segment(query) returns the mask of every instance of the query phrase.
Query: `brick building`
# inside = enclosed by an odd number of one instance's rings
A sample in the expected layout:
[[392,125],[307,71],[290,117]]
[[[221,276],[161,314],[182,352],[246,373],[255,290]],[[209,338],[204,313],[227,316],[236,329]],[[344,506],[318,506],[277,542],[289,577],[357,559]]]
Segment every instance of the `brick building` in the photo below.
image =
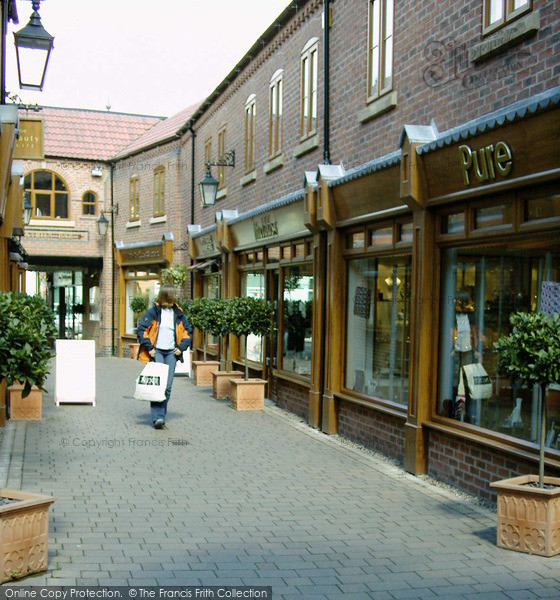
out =
[[[247,351],[252,373],[266,378],[268,396],[328,434],[338,433],[400,460],[410,473],[426,473],[490,499],[489,481],[535,470],[539,397],[534,390],[520,389],[498,374],[493,343],[508,330],[511,311],[538,309],[543,280],[559,282],[560,176],[560,10],[559,0],[466,0],[459,2],[367,0],[303,1],[292,2],[204,102],[167,119],[114,155],[113,203],[120,205],[114,221],[118,307],[115,324],[120,352],[126,355],[135,327],[129,301],[136,296],[154,299],[162,269],[172,264],[190,265],[194,296],[263,296],[275,304],[275,326],[268,339],[251,338]],[[560,413],[557,390],[548,394],[547,468],[552,474],[560,469]],[[227,157],[232,166],[211,166],[219,185],[215,205],[202,207],[198,185],[209,163]],[[232,338],[231,350],[235,367],[243,362],[242,347]],[[220,358],[218,344],[210,344],[211,358]],[[200,354],[201,336],[196,334],[196,352]],[[484,379],[485,386],[473,385],[475,377]]]
[[114,333],[111,324],[115,312],[112,279],[112,251],[110,238],[99,236],[97,222],[103,210],[108,212],[110,218],[113,169],[110,159],[123,147],[160,122],[162,118],[106,112],[43,107],[36,111],[24,107],[19,110],[19,137],[15,154],[23,160],[24,190],[28,193],[33,209],[31,221],[26,228],[22,244],[28,255],[28,293],[42,293],[54,310],[60,339],[95,339],[98,354],[111,354]]

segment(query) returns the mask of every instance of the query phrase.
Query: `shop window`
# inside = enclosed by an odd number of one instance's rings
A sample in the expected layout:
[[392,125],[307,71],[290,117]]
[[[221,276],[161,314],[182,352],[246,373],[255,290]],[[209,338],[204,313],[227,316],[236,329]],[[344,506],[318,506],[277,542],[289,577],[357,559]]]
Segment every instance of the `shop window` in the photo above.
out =
[[370,230],[370,243],[372,246],[387,245],[391,245],[393,241],[393,227],[382,227]]
[[247,100],[245,106],[245,172],[248,173],[254,169],[254,139],[255,129],[256,107],[256,94],[251,94]]
[[302,52],[301,59],[301,121],[300,134],[302,138],[306,138],[316,133],[317,119],[317,97],[318,75],[318,38],[313,38],[307,42]]
[[278,263],[280,259],[280,248],[278,247],[271,247],[273,248],[268,248],[267,253],[267,262],[270,263]]
[[[218,157],[220,158],[226,153],[227,131],[226,127],[222,126],[218,133]],[[225,187],[225,176],[226,168],[223,166],[218,166],[217,171],[218,187],[219,191]]]
[[560,194],[556,194],[548,197],[529,199],[524,199],[524,219],[526,222],[557,218],[560,217]]
[[[205,272],[202,276],[202,296],[206,298],[220,298],[219,273],[213,272]],[[212,349],[217,349],[218,347],[219,340],[218,336],[214,336],[210,333],[207,333],[207,348]]]
[[273,75],[270,82],[269,113],[269,156],[273,158],[282,152],[282,122],[283,100],[282,96],[283,74],[283,70],[278,70]]
[[373,100],[392,89],[393,59],[393,17],[394,11],[393,0],[370,0],[369,5],[368,44],[369,48],[368,57],[368,99]]
[[139,177],[134,177],[130,179],[129,204],[129,220],[134,221],[139,219]]
[[398,223],[398,243],[406,243],[410,244],[413,240],[413,223]]
[[264,251],[261,250],[256,252],[256,262],[259,263],[263,263],[264,259]]
[[96,195],[92,192],[85,192],[82,197],[82,215],[92,216],[96,215],[97,211],[97,199]]
[[531,9],[531,0],[484,0],[484,33],[489,33],[498,28],[503,26]]
[[291,247],[289,246],[284,246],[281,248],[282,254],[282,259],[287,260],[287,259],[291,259]]
[[69,219],[69,196],[68,189],[64,181],[57,175],[49,171],[34,171],[25,177],[24,182],[24,190],[30,192],[31,203],[33,208],[32,215],[34,218],[57,219]]
[[474,228],[477,229],[495,227],[512,224],[513,212],[513,207],[512,203],[504,203],[504,204],[492,206],[477,208],[474,211]]
[[301,243],[302,244],[295,244],[294,247],[294,258],[303,258],[306,256],[305,251],[305,244]]
[[[265,298],[265,278],[263,273],[257,272],[244,272],[240,274],[240,295],[243,297],[250,297]],[[262,337],[251,334],[247,338],[247,359],[251,361],[262,362],[263,358],[263,341]],[[239,353],[241,358],[244,358],[244,336],[240,337]]]
[[313,312],[313,265],[300,265],[285,269],[284,274],[282,294],[283,327],[282,350],[282,369],[300,375],[311,376],[312,317]]
[[346,245],[347,249],[357,249],[365,247],[365,234],[364,230],[359,232],[356,232],[348,234],[347,241]]
[[[510,315],[518,311],[533,312],[539,308],[542,281],[560,281],[560,253],[556,251],[513,249],[504,245],[466,249],[446,249],[443,254],[440,328],[439,386],[437,411],[439,415],[526,440],[536,442],[539,429],[539,408],[538,389],[524,388],[498,373],[494,343],[501,337],[511,332]],[[547,427],[547,446],[559,449],[560,403],[556,402],[556,407],[549,412]]]
[[[133,312],[131,305],[131,301],[135,298],[141,298],[146,309],[154,302],[157,297],[160,285],[159,280],[149,279],[126,280],[126,306],[125,321],[126,333],[131,334],[135,334],[139,319],[143,316],[143,312]],[[140,277],[142,276],[139,271],[133,276]]]
[[154,173],[154,200],[153,213],[154,217],[165,215],[165,171],[164,167],[158,167]]
[[444,235],[448,234],[451,235],[465,235],[465,212],[458,212],[456,213],[444,214],[441,218],[441,222],[440,233]]
[[356,392],[407,406],[409,383],[410,325],[411,279],[411,257],[372,257],[348,260],[346,358],[345,387]]

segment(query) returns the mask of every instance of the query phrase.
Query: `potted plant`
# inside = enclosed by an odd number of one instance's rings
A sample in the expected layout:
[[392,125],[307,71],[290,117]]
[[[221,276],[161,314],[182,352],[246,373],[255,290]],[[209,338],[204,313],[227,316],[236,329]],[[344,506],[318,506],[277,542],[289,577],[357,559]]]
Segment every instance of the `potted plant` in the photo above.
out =
[[272,324],[273,306],[264,299],[252,297],[237,297],[230,300],[229,311],[233,333],[239,337],[243,337],[245,364],[244,379],[231,379],[232,388],[231,405],[237,410],[262,410],[264,406],[264,392],[266,380],[260,379],[249,379],[249,372],[247,350],[247,337],[252,334],[261,337],[269,334]]
[[540,430],[539,475],[525,475],[492,483],[491,487],[497,490],[498,498],[498,546],[529,553],[550,556],[560,553],[560,478],[544,476],[546,425],[546,395],[549,385],[560,383],[560,317],[557,313],[551,316],[541,313],[520,313],[510,316],[513,333],[499,339],[494,345],[498,356],[498,370],[512,380],[531,388],[537,384],[540,391]]
[[0,383],[5,379],[8,387],[10,413],[11,419],[41,419],[43,395],[42,386],[50,370],[51,348],[56,332],[54,317],[52,311],[40,297],[12,292],[0,292]]
[[209,302],[209,308],[207,316],[207,327],[209,332],[213,335],[218,336],[225,347],[225,351],[220,357],[220,369],[212,372],[213,397],[217,399],[226,399],[231,397],[231,385],[230,380],[242,377],[243,372],[235,370],[228,370],[230,362],[229,357],[229,346],[227,338],[229,334],[233,333],[233,326],[230,314],[230,300],[216,298]]
[[188,303],[184,310],[187,319],[192,326],[200,330],[202,334],[203,344],[203,361],[192,361],[193,378],[195,385],[200,386],[212,385],[212,379],[211,372],[219,369],[219,361],[207,361],[207,342],[208,320],[211,310],[209,303],[210,298],[195,298]]
[[175,285],[184,292],[184,284],[187,282],[189,274],[187,265],[174,265],[162,270],[161,275],[162,283],[166,284],[166,283]]
[[[42,387],[50,369],[51,349],[56,331],[53,314],[41,298],[13,292],[0,292],[0,383],[6,382],[10,386],[18,384],[17,400],[10,400],[12,415],[20,409],[16,404],[27,402],[37,389],[40,394],[40,407],[42,411]],[[45,570],[47,566],[48,550],[48,509],[54,498],[48,496],[7,489],[0,489],[0,545],[2,549],[0,556],[0,584],[29,574]],[[30,412],[24,407],[22,412]]]
[[[129,304],[134,316],[134,328],[136,328],[139,320],[140,316],[145,313],[148,307],[148,299],[143,296],[135,296],[130,299]],[[139,342],[133,342],[128,344],[129,346],[129,353],[131,358],[135,359],[137,358],[140,346]]]

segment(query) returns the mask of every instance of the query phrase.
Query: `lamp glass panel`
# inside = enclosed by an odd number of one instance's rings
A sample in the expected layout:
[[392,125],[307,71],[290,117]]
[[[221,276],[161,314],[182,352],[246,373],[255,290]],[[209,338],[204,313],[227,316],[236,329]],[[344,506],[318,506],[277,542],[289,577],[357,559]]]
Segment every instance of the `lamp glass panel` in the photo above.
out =
[[44,72],[46,68],[46,64],[49,54],[48,50],[24,48],[20,47],[17,49],[18,55],[19,70],[20,76],[20,87],[23,89],[42,89]]

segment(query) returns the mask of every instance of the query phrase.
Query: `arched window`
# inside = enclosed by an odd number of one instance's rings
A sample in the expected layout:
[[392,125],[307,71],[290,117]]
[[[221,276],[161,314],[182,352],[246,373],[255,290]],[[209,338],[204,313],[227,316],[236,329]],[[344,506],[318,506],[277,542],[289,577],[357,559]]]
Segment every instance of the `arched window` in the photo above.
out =
[[315,37],[310,39],[303,48],[301,56],[301,120],[300,133],[302,138],[304,139],[316,133],[317,113],[317,93],[318,71],[318,38]]
[[269,157],[277,156],[282,151],[282,111],[283,107],[282,90],[282,79],[283,73],[282,69],[278,69],[272,76],[269,86],[270,90],[269,113]]
[[24,190],[30,192],[32,208],[32,217],[42,219],[69,219],[69,195],[67,186],[63,180],[53,172],[40,170],[42,171],[34,171],[27,175],[24,180]]
[[83,194],[82,201],[82,214],[92,216],[97,214],[97,197],[95,193],[88,191]]

